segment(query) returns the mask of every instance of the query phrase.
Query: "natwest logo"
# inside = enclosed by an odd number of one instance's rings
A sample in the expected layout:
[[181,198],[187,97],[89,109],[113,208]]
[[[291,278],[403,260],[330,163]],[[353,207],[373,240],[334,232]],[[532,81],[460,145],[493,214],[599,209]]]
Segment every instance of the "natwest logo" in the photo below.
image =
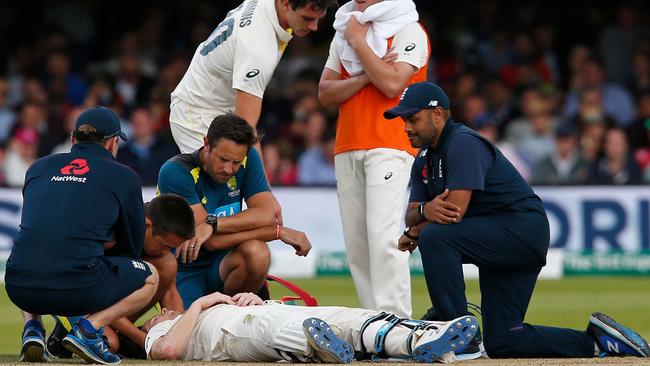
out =
[[67,165],[60,170],[61,174],[66,175],[84,175],[90,171],[87,161],[84,159],[75,159]]

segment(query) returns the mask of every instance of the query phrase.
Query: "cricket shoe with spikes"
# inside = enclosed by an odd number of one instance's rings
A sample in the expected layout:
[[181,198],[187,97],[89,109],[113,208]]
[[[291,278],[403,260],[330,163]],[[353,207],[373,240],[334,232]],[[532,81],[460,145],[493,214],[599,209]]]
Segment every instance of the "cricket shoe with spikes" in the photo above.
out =
[[433,325],[426,327],[425,331],[420,335],[415,344],[411,356],[415,361],[425,363],[432,363],[435,361],[449,362],[454,361],[449,358],[448,353],[460,353],[467,348],[470,343],[474,338],[479,330],[478,320],[474,316],[468,315],[437,325]]
[[324,321],[318,318],[308,318],[303,323],[303,331],[309,343],[315,352],[317,359],[325,363],[339,363],[346,364],[354,361],[354,351],[352,346],[344,340],[336,336],[329,325]]

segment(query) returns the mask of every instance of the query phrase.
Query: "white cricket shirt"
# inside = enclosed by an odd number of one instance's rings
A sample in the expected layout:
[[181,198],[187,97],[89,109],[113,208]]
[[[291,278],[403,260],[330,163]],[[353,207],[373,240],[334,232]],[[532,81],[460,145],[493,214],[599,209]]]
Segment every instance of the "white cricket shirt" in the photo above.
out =
[[[208,38],[198,46],[186,73],[171,95],[171,109],[179,101],[187,103],[194,112],[212,114],[216,116],[230,111],[234,112],[236,90],[240,90],[261,98],[283,53],[284,49],[292,37],[290,33],[281,27],[279,23],[274,0],[245,0],[241,5],[229,12],[224,20],[219,24]],[[183,125],[184,121],[175,121],[171,121]],[[205,125],[205,132],[210,125]],[[207,120],[202,123],[211,122]]]

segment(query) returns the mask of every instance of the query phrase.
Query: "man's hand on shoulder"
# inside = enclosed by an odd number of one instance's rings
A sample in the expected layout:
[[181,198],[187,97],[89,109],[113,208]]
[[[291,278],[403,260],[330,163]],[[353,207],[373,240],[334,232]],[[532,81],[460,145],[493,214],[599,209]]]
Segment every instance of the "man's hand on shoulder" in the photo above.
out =
[[235,294],[232,298],[236,305],[241,307],[257,305],[262,305],[264,302],[260,297],[253,293],[248,292],[246,293],[241,293]]
[[301,256],[307,256],[312,246],[305,234],[305,233],[297,230],[291,229],[287,227],[280,227],[280,232],[279,239],[285,243],[293,247],[296,251],[296,255]]
[[218,304],[225,304],[236,305],[236,304],[232,297],[222,293],[218,292],[214,292],[204,296],[194,301],[192,306],[196,306],[200,308],[200,310],[204,310]]

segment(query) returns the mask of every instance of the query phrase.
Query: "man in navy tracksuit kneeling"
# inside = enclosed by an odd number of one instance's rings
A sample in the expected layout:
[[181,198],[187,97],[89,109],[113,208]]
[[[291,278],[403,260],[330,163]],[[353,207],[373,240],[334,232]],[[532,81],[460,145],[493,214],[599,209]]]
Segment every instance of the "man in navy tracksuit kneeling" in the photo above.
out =
[[[549,241],[549,224],[541,200],[497,148],[468,127],[454,122],[450,117],[448,96],[437,85],[425,82],[413,84],[404,91],[398,106],[384,112],[386,118],[402,117],[411,144],[422,149],[412,166],[410,199],[406,220],[407,229],[399,240],[399,249],[412,251],[419,245],[428,289],[432,304],[443,321],[467,314],[467,304],[462,263],[474,263],[479,269],[485,351],[492,358],[533,357],[586,357],[609,354],[648,357],[650,348],[640,335],[601,313],[593,313],[586,331],[533,325],[523,322],[539,272],[545,264]],[[480,354],[478,341],[456,354]]]
[[[140,182],[135,172],[115,160],[119,138],[125,139],[117,115],[105,107],[95,107],[79,115],[72,137],[73,143],[72,152],[48,156],[38,160],[27,171],[23,193],[23,208],[20,230],[7,263],[5,282],[8,296],[23,312],[25,323],[20,360],[30,362],[48,361],[49,355],[45,349],[44,330],[39,316],[43,314],[73,315],[90,314],[76,324],[63,340],[63,345],[89,363],[120,364],[120,358],[109,352],[103,336],[103,326],[143,308],[152,299],[158,284],[158,274],[150,264],[139,260],[143,247],[145,223]],[[104,256],[105,244],[115,242],[111,250],[112,256]]]

